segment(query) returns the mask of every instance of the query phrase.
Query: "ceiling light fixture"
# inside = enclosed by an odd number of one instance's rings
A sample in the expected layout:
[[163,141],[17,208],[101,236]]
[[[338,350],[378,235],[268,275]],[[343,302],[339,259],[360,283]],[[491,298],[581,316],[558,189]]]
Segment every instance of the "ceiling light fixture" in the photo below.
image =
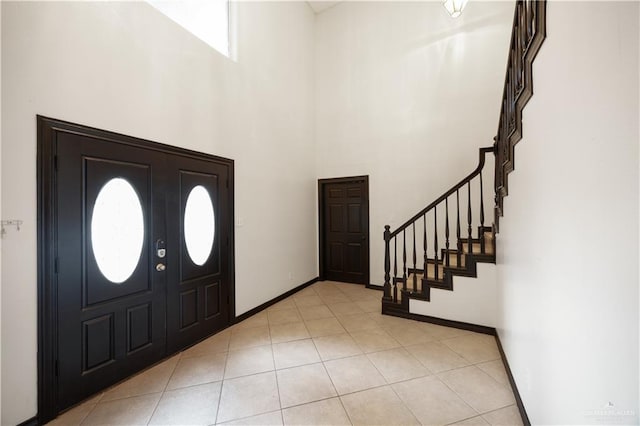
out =
[[461,15],[462,12],[469,0],[444,0],[443,5],[452,18],[456,18]]

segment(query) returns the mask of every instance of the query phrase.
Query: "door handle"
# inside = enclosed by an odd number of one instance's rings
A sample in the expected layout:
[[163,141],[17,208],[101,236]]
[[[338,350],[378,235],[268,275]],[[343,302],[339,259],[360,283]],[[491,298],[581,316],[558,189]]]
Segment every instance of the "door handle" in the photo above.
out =
[[156,271],[160,272],[165,271],[166,267],[166,265],[162,263],[158,263],[156,266]]

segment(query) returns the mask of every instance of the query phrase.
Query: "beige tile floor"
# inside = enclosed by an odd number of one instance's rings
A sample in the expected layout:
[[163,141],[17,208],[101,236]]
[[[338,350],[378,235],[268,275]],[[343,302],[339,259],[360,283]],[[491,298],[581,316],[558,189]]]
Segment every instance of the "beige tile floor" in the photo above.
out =
[[326,281],[317,283],[230,328],[94,397],[63,414],[50,424],[83,425],[201,425],[224,424],[249,425],[279,425],[342,424],[395,425],[402,424],[521,425],[517,408],[493,337],[461,330],[387,316],[380,315],[380,292],[356,285]]

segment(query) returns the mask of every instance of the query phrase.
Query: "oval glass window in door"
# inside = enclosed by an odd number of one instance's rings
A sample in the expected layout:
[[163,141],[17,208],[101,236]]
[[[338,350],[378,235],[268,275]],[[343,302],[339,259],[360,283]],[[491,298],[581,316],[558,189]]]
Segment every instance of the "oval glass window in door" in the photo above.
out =
[[117,284],[121,284],[133,274],[140,260],[144,239],[144,225],[143,210],[138,194],[130,183],[122,178],[113,178],[104,185],[99,192],[95,202],[91,219],[91,244],[98,267],[103,275],[110,281]]
[[184,214],[184,237],[187,250],[190,258],[196,265],[201,266],[208,260],[212,250],[215,233],[215,216],[212,201],[209,193],[203,185],[196,185],[190,192],[187,198]]

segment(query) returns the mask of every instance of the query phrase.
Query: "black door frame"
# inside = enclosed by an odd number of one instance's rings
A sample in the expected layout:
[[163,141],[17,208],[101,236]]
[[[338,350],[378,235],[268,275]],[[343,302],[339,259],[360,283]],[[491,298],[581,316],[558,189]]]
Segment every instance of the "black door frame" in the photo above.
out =
[[370,225],[369,198],[369,175],[359,176],[318,179],[318,216],[319,220],[318,225],[319,239],[318,237],[319,247],[319,280],[325,280],[324,251],[325,246],[324,235],[324,187],[326,184],[345,183],[356,181],[364,181],[365,193],[365,201],[367,209],[366,222],[366,250],[368,267],[365,273],[365,288],[377,288],[376,286],[372,286],[370,280]]
[[57,376],[57,336],[58,332],[57,315],[57,253],[56,216],[56,169],[57,165],[56,150],[57,133],[72,133],[106,141],[176,155],[219,163],[228,168],[229,202],[229,273],[229,326],[233,323],[235,316],[234,199],[234,160],[115,133],[37,115],[37,232],[38,314],[38,412],[36,417],[38,424],[44,424],[58,415],[57,396],[58,383]]

